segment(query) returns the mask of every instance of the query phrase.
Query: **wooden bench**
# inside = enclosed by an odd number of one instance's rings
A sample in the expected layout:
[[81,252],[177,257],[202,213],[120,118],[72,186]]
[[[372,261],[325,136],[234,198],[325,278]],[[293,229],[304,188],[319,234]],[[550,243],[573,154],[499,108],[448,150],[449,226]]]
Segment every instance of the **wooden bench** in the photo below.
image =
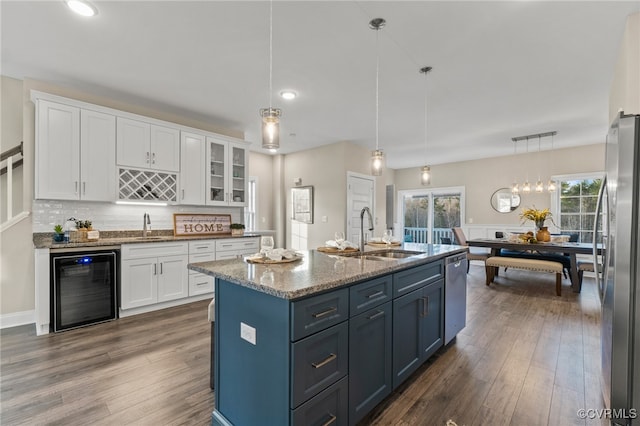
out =
[[499,267],[520,269],[535,271],[556,273],[556,293],[559,297],[561,294],[561,283],[563,271],[563,264],[559,262],[544,260],[517,258],[498,256],[488,257],[485,262],[486,278],[486,286],[493,282]]

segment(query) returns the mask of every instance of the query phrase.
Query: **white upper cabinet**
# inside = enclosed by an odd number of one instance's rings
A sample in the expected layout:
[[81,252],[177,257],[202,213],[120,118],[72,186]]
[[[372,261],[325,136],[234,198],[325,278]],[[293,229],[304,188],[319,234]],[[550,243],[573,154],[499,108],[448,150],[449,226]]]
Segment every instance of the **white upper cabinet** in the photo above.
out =
[[38,100],[36,122],[36,168],[35,198],[40,199],[107,201],[115,201],[116,193],[115,160],[115,116],[45,100]]
[[206,204],[211,205],[234,206],[245,206],[247,186],[248,153],[244,146],[240,144],[213,137],[206,137],[207,144],[207,173]]
[[116,119],[113,115],[81,109],[81,135],[80,139],[81,145],[80,153],[81,157],[80,168],[81,178],[80,199],[91,201],[114,201],[117,196],[117,182],[115,161],[116,151]]
[[178,129],[160,126],[151,124],[151,168],[161,170],[178,172],[180,169],[180,132]]
[[206,188],[205,175],[205,165],[206,155],[205,136],[200,134],[185,132],[181,132],[181,157],[180,187],[178,200],[180,204],[205,205],[205,192]]
[[161,126],[145,122],[122,117],[117,117],[117,164],[122,166],[151,169],[178,172],[180,167],[180,133],[178,129]]

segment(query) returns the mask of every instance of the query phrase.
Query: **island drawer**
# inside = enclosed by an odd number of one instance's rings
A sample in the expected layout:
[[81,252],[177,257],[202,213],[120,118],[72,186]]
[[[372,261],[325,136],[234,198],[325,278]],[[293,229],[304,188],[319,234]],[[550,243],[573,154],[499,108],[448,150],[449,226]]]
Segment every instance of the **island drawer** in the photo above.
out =
[[291,340],[295,341],[327,328],[347,319],[349,314],[349,297],[348,288],[338,290],[334,291],[298,301],[292,302],[291,313]]
[[350,308],[350,317],[355,316],[369,309],[384,303],[392,299],[392,287],[393,275],[387,275],[355,285],[349,288],[350,292],[349,296]]
[[444,277],[444,270],[443,261],[442,260],[398,272],[393,275],[393,288],[394,298],[408,293],[423,286],[436,281]]
[[296,426],[321,425],[344,426],[348,425],[348,409],[347,405],[348,397],[348,378],[345,377],[293,411],[291,415],[291,425]]
[[320,392],[341,378],[347,375],[348,367],[348,323],[344,322],[294,343],[292,347],[292,380],[291,407],[295,408]]

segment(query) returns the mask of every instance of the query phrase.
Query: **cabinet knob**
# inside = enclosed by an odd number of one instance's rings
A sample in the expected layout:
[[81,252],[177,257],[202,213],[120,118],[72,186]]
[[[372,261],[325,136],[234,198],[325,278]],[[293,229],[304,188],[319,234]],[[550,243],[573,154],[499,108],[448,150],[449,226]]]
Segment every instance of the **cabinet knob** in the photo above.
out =
[[146,163],[148,164],[150,161],[150,152],[146,152]]

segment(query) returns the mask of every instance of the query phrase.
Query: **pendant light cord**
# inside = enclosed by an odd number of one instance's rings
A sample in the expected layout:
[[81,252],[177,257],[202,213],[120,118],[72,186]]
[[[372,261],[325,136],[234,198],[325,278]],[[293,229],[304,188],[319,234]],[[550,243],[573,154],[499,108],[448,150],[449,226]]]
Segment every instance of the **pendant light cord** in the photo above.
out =
[[272,65],[273,61],[272,54],[273,27],[273,0],[270,0],[270,17],[269,40],[269,108],[271,111],[272,105]]
[[428,140],[427,125],[427,120],[428,116],[427,109],[427,75],[429,71],[424,71],[425,77],[424,88],[425,94],[424,105],[425,121],[424,126],[425,144],[425,164],[427,163],[428,155],[428,151],[427,144]]
[[379,27],[376,30],[376,150],[380,149],[379,148],[379,123],[378,125],[379,115]]

